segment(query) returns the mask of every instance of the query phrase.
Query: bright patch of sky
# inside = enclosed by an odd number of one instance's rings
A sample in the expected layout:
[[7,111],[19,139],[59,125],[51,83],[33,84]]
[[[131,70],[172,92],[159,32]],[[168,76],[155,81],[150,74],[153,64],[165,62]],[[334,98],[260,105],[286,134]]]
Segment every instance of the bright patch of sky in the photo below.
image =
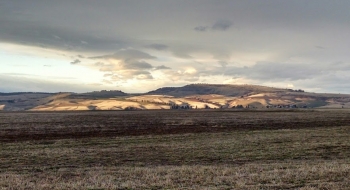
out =
[[1,68],[0,73],[1,74],[16,76],[22,76],[27,78],[46,79],[44,80],[58,81],[70,83],[94,83],[97,81],[103,81],[103,74],[95,70],[87,68],[82,66],[78,66],[72,67],[68,60],[50,58],[48,57],[41,57],[30,55],[24,55],[2,51],[0,53],[0,64]]

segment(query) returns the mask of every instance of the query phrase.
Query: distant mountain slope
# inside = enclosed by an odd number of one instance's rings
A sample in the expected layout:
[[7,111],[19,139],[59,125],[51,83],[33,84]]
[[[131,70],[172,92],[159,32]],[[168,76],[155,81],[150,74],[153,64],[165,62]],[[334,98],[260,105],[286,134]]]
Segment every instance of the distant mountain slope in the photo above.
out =
[[2,93],[0,97],[0,110],[11,111],[20,111],[32,109],[34,107],[41,105],[46,104],[55,100],[63,98],[69,95],[69,93],[56,93],[58,94],[50,93],[35,93],[28,92],[24,93]]
[[113,98],[123,96],[127,96],[128,94],[123,92],[119,90],[101,90],[103,91],[98,91],[83,93],[76,94],[72,94],[71,93],[70,98],[83,98],[87,99],[102,98]]
[[165,87],[143,94],[128,94],[118,90],[113,90],[109,91],[105,90],[85,93],[57,93],[53,94],[47,93],[34,93],[30,92],[22,93],[0,93],[0,110],[9,111],[22,111],[26,110],[39,111],[99,110],[136,110],[159,109],[183,109],[190,108],[197,109],[221,108],[225,109],[238,108],[257,108],[261,109],[274,108],[350,108],[350,94],[344,94],[311,93],[300,90],[285,89],[254,85],[227,85],[205,84],[194,84],[181,87]]
[[193,95],[204,95],[213,94],[229,96],[241,96],[249,94],[253,94],[269,92],[286,92],[291,91],[293,90],[284,89],[269,87],[254,85],[226,85],[206,84],[190,84],[192,85],[188,85],[181,87],[167,87],[156,89],[158,90],[148,92],[147,95],[167,95],[179,97]]

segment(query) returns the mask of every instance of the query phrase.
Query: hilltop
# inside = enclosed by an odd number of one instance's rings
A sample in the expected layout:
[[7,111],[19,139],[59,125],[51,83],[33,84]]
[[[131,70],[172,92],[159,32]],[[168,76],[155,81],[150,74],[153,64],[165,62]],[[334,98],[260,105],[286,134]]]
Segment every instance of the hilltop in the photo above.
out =
[[286,89],[255,85],[229,85],[207,84],[192,84],[181,87],[164,87],[142,94],[130,94],[117,90],[106,91],[107,90],[84,93],[34,93],[30,92],[24,93],[0,93],[0,110],[11,111],[22,111],[26,110],[33,111],[59,111],[94,110],[134,110],[157,109],[189,109],[218,108],[226,109],[237,108],[251,108],[256,109],[279,108],[350,108],[350,95],[346,94],[336,94],[316,93],[306,92],[300,89]]
[[181,87],[167,87],[156,89],[158,90],[148,92],[147,95],[156,95],[158,94],[175,96],[176,97],[180,97],[192,95],[204,95],[213,94],[229,96],[241,96],[251,94],[270,92],[281,92],[294,91],[290,89],[285,89],[269,87],[256,85],[234,85],[222,84],[224,85],[218,84],[192,84]]
[[71,98],[83,98],[88,99],[105,98],[110,98],[119,97],[128,96],[128,94],[119,90],[103,90],[101,91],[97,91],[84,93],[76,94],[75,93],[70,95]]

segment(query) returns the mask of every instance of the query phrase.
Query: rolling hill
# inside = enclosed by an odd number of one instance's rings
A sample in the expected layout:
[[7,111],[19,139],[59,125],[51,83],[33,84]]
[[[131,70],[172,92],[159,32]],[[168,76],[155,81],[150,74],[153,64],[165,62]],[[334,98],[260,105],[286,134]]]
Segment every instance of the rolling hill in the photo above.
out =
[[263,86],[253,85],[229,85],[209,84],[190,84],[192,85],[188,85],[181,87],[166,87],[158,89],[154,91],[151,91],[146,94],[151,95],[157,95],[161,94],[174,96],[179,97],[187,96],[192,95],[204,95],[213,94],[229,96],[241,96],[249,94],[261,93],[268,92],[286,92],[290,90],[286,89],[283,89]]
[[239,108],[268,109],[266,108],[350,108],[350,95],[344,94],[333,94],[304,92],[303,90],[298,90],[277,88],[255,85],[228,85],[206,84],[193,84],[180,87],[166,87],[162,88],[142,94],[128,94],[118,90],[106,91],[97,91],[86,93],[30,93],[0,93],[0,110],[9,111],[63,111],[86,110],[135,110],[158,109],[187,109],[220,108],[224,109]]

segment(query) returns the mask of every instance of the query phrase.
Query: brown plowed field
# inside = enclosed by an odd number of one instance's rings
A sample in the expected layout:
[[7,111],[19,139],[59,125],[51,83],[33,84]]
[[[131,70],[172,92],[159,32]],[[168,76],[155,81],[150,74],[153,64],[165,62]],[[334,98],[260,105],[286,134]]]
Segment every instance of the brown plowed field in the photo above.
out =
[[303,190],[326,189],[350,189],[350,110],[343,109],[335,110],[311,110],[307,109],[295,110],[243,110],[199,110],[111,111],[63,112],[0,112],[0,189],[50,189],[54,190],[69,189],[213,189],[237,189],[241,190],[276,189],[298,189]]
[[38,140],[101,137],[148,135],[179,134],[190,133],[213,132],[226,132],[236,130],[257,130],[290,129],[345,126],[350,124],[350,111],[326,111],[304,110],[253,111],[209,110],[192,110],[188,111],[170,110],[156,110],[154,111],[97,111],[75,112],[0,112],[0,142],[8,142],[28,140]]

